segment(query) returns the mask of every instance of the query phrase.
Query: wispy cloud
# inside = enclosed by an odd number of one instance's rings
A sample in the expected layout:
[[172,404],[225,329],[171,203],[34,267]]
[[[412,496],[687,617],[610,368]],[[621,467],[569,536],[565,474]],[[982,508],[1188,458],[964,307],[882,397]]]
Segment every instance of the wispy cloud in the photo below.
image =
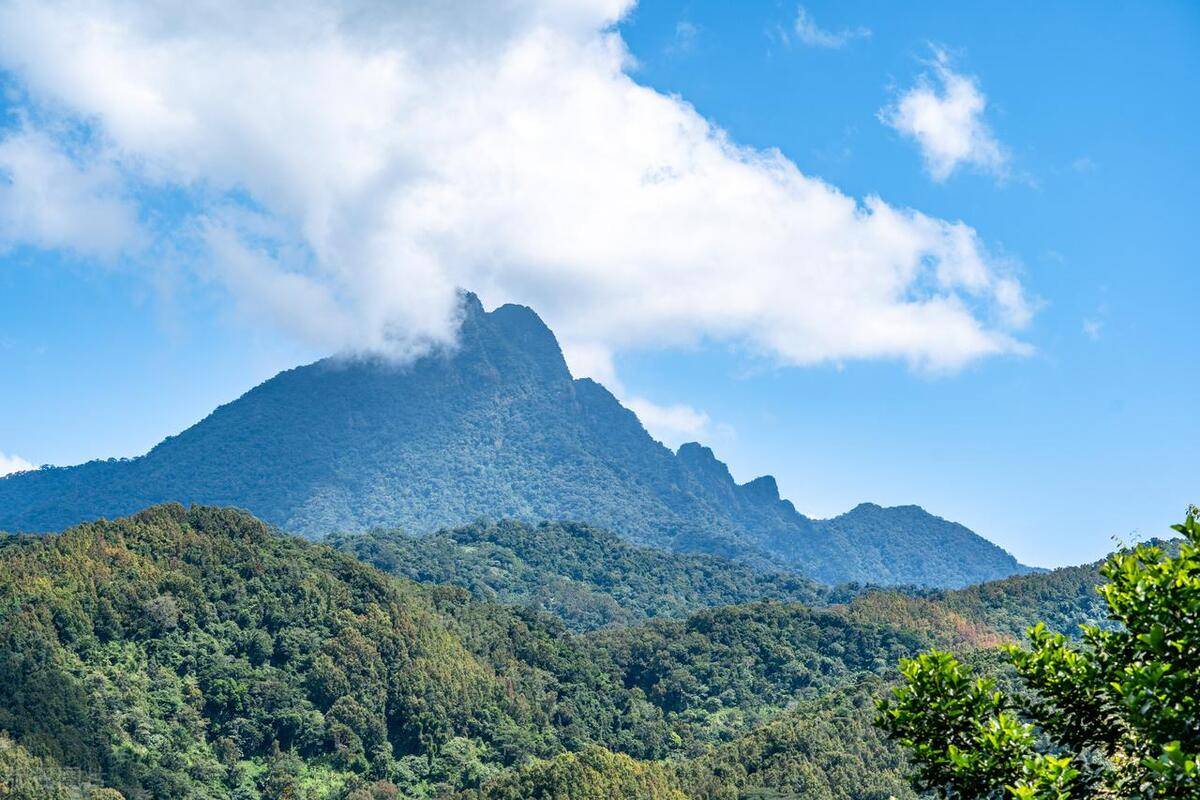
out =
[[[1093,341],[1098,341],[1102,336],[1109,310],[1108,303],[1102,302],[1096,306],[1094,313],[1083,319],[1082,324],[1082,331],[1086,337]],[[1107,291],[1107,287],[1102,287],[1102,291]]]
[[687,20],[681,20],[676,23],[673,40],[667,47],[668,54],[675,55],[682,55],[692,52],[695,48],[697,40],[700,34],[700,28],[694,23]]
[[943,182],[962,166],[969,166],[1003,180],[1009,176],[1010,154],[997,139],[984,117],[988,102],[977,79],[954,71],[945,50],[935,47],[933,60],[929,64],[933,73],[921,75],[915,85],[899,96],[895,102],[880,111],[879,120],[919,144],[927,172],[936,182]]
[[35,465],[15,454],[10,455],[0,452],[0,476],[23,471],[36,469]]
[[821,28],[805,8],[801,5],[797,10],[797,14],[793,27],[796,37],[802,44],[812,47],[832,49],[840,49],[855,40],[868,38],[872,35],[872,31],[865,27],[848,28],[844,27],[836,31]]

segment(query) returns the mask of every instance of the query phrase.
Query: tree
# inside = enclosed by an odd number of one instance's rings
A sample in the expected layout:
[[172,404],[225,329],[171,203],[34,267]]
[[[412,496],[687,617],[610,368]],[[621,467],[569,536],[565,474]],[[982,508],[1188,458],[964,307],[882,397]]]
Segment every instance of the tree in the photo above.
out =
[[916,766],[913,785],[958,800],[1002,798],[1063,800],[1090,797],[1200,798],[1200,512],[1192,506],[1184,523],[1172,527],[1184,536],[1175,555],[1162,546],[1142,545],[1110,557],[1100,571],[1106,582],[1098,587],[1114,627],[1084,626],[1078,642],[1038,624],[1028,630],[1030,647],[1009,646],[1004,649],[1026,691],[1013,696],[997,689],[994,679],[972,677],[969,670],[948,653],[932,651],[901,662],[902,683],[879,706],[878,726],[909,750]]

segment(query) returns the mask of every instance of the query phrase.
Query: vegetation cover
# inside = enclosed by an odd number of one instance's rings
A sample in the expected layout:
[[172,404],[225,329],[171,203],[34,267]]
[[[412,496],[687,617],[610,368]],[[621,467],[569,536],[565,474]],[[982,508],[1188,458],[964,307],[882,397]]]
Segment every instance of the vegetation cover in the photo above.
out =
[[619,771],[636,759],[633,781],[651,781],[795,706],[800,699],[851,686],[927,640],[876,624],[858,626],[837,612],[778,602],[726,607],[679,619],[576,637],[550,615],[473,600],[461,588],[425,586],[386,575],[330,548],[281,535],[243,512],[202,507],[159,506],[126,519],[82,525],[56,536],[4,538],[0,548],[0,725],[27,756],[56,769],[76,770],[129,797],[437,797],[571,774],[606,764]]
[[1028,629],[1029,647],[1010,645],[1005,650],[1025,690],[1018,694],[998,690],[993,679],[975,676],[950,654],[936,649],[902,662],[903,682],[880,705],[879,725],[910,751],[916,764],[915,785],[949,798],[1038,798],[1135,797],[1191,799],[1200,797],[1200,522],[1193,507],[1182,524],[1173,527],[1185,537],[1173,555],[1160,545],[1146,544],[1112,555],[1099,569],[1105,581],[1099,588],[1112,626],[1083,625],[1081,641],[1073,641],[1039,623]]
[[[513,523],[447,533],[456,547],[490,544],[526,564],[510,578],[489,583],[518,600],[549,574],[570,574],[624,606],[619,616],[642,621],[652,607],[648,586],[708,574],[697,593],[645,623],[596,628],[577,618],[571,627],[535,604],[503,605],[456,586],[424,584],[386,574],[332,548],[283,535],[242,511],[167,504],[118,521],[84,524],[59,535],[0,537],[0,732],[0,786],[26,786],[35,772],[47,797],[237,798],[575,798],[908,798],[906,755],[872,726],[873,702],[895,677],[894,662],[929,647],[963,646],[988,674],[998,671],[990,647],[1006,635],[952,607],[959,593],[869,592],[819,608],[782,599],[688,610],[684,606],[721,599],[742,566],[705,558],[645,552],[599,532],[563,523],[531,528]],[[1046,591],[1054,575],[1029,575],[1028,591],[1052,607],[1073,592]],[[514,540],[530,529],[552,544],[540,557]],[[763,576],[761,588],[814,589],[808,582]],[[466,561],[468,576],[485,563]]]
[[835,590],[793,574],[760,571],[742,563],[715,556],[679,553],[635,545],[605,530],[581,523],[544,522],[534,525],[512,520],[482,522],[421,536],[410,536],[400,531],[376,530],[361,534],[340,534],[326,540],[330,545],[388,573],[427,583],[460,585],[478,598],[534,608],[557,616],[575,631],[634,624],[656,617],[680,617],[702,609],[768,599],[817,605],[846,600],[862,589],[852,585]]

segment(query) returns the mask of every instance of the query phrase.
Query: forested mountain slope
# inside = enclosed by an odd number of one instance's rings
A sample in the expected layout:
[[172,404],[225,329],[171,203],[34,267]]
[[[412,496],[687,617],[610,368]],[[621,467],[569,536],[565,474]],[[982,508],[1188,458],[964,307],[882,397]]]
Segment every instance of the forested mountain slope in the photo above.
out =
[[680,553],[631,544],[606,531],[584,524],[544,522],[534,525],[508,520],[496,523],[483,522],[418,537],[385,530],[331,536],[326,542],[385,572],[431,584],[449,584],[465,588],[478,598],[528,607],[553,614],[576,630],[637,624],[648,618],[681,617],[718,606],[772,600],[804,604],[813,607],[835,607],[860,622],[899,626],[947,646],[974,648],[1021,637],[1032,621],[1045,621],[1051,629],[1074,635],[1081,623],[1106,624],[1106,607],[1096,588],[1100,580],[1099,563],[1020,575],[954,590],[888,589],[852,584],[831,587],[784,573],[761,571],[721,557]]
[[[883,622],[916,631],[925,630],[943,641],[963,640],[957,647],[987,645],[1007,640],[1023,640],[1028,626],[1043,621],[1048,629],[1072,637],[1078,637],[1081,625],[1113,626],[1107,605],[1097,589],[1102,580],[1099,568],[1103,561],[1005,578],[953,590],[907,590],[873,589],[856,593],[845,607],[845,613],[860,623]],[[1151,540],[1171,553],[1177,546],[1177,541]]]
[[739,486],[710,449],[691,443],[673,453],[648,435],[634,415],[594,381],[572,379],[553,334],[529,308],[508,305],[486,313],[475,297],[467,295],[458,347],[401,367],[376,359],[330,359],[283,372],[138,458],[38,470],[0,478],[0,530],[46,531],[94,518],[119,516],[162,501],[239,506],[289,531],[311,534],[398,526],[416,534],[487,519],[574,520],[606,527],[634,541],[680,550],[721,555],[777,569],[786,568],[831,584],[844,581],[959,586],[1025,571],[1012,556],[972,532],[913,507],[886,509],[866,504],[830,521],[812,520],[798,513],[768,475]]
[[[962,591],[909,594],[875,591],[823,610],[791,602],[752,602],[702,610],[687,616],[575,635],[552,614],[473,599],[463,588],[420,584],[387,575],[325,545],[284,536],[242,511],[168,504],[116,521],[85,524],[55,536],[0,536],[0,784],[13,798],[111,798],[99,786],[121,791],[126,797],[339,800],[602,797],[689,800],[750,797],[907,798],[904,758],[871,727],[872,702],[893,679],[896,660],[932,646],[962,649],[989,670],[989,651],[1026,612],[1072,622],[1093,612],[1075,599],[1094,581],[1087,568],[1021,577]],[[475,542],[518,542],[540,531],[549,542],[581,530],[568,525],[509,525],[439,534]],[[679,574],[673,566],[592,530],[586,553],[656,565],[663,577]],[[607,596],[628,601],[630,615],[645,613],[644,587],[615,573]],[[48,777],[28,792],[12,788],[32,771]],[[689,569],[714,560],[685,557]],[[504,591],[523,591],[518,577]]]
[[1102,581],[1099,568],[1103,561],[1087,565],[1066,567],[1040,573],[1016,576],[951,591],[940,592],[935,595],[946,607],[1010,636],[1023,637],[1030,620],[1044,621],[1049,629],[1076,637],[1081,624],[1108,625],[1108,607],[1096,588]]
[[[568,766],[602,763],[654,785],[660,768],[668,773],[806,702],[815,702],[888,672],[895,660],[935,641],[925,633],[789,603],[767,602],[712,609],[684,618],[576,637],[549,615],[472,600],[459,588],[426,586],[387,576],[327,547],[283,536],[241,511],[160,505],[126,519],[82,525],[56,536],[0,538],[0,730],[10,737],[0,758],[74,769],[132,797],[175,798],[352,797],[434,797],[500,785],[531,759],[580,753]],[[671,776],[687,797],[693,791]]]

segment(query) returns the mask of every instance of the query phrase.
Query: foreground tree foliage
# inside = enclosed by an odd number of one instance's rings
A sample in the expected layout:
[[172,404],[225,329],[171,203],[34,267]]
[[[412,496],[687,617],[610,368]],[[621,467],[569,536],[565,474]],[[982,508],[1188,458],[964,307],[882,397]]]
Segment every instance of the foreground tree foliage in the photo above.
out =
[[1076,643],[1040,624],[1029,629],[1030,647],[1007,646],[1006,652],[1026,691],[1015,694],[998,690],[994,680],[975,677],[951,655],[935,650],[901,662],[903,681],[879,706],[878,725],[910,751],[917,769],[914,784],[948,798],[1045,798],[1054,800],[1099,797],[1200,798],[1200,512],[1192,506],[1184,523],[1172,527],[1185,537],[1174,555],[1162,546],[1144,545],[1113,555],[1099,570],[1106,582],[1097,589],[1107,605],[1112,626],[1084,625],[1082,639]]

